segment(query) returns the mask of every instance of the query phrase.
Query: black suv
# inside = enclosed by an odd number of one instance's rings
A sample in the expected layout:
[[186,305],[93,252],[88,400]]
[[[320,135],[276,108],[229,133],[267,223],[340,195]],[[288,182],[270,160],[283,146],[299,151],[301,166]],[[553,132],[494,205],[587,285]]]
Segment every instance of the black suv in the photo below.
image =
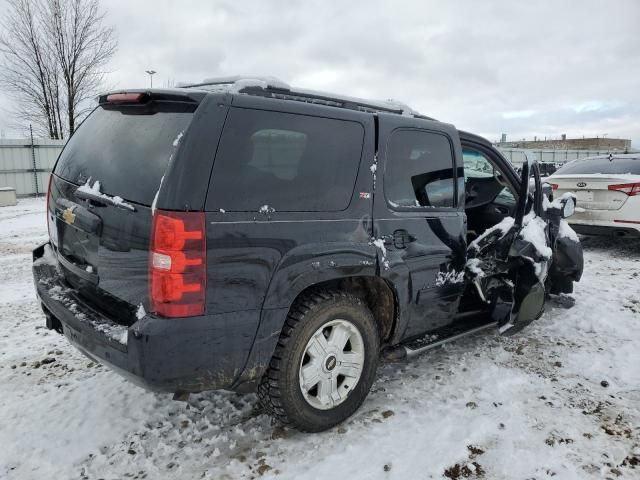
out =
[[175,393],[178,399],[206,389],[257,390],[264,409],[285,423],[307,431],[321,431],[343,421],[359,407],[370,389],[380,357],[397,359],[491,326],[509,335],[541,315],[546,293],[571,292],[582,271],[582,250],[564,219],[576,204],[570,196],[550,202],[544,196],[536,165],[531,166],[536,190],[529,193],[529,164],[520,178],[490,142],[391,102],[379,103],[295,89],[273,79],[226,78],[174,89],[133,90],[105,94],[62,151],[50,180],[47,213],[50,241],[34,251],[33,275],[48,327],[64,334],[78,349],[147,388]]

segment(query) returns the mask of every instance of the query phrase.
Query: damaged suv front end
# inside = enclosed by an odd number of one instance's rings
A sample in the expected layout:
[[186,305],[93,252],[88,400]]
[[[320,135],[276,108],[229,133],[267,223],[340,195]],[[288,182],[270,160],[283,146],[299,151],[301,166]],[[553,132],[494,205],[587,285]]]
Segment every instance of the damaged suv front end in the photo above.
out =
[[[542,315],[547,294],[564,294],[573,292],[573,282],[579,281],[583,270],[583,257],[582,248],[578,237],[564,219],[572,215],[575,209],[575,197],[570,194],[551,202],[544,193],[538,163],[531,165],[527,162],[522,169],[519,196],[515,217],[507,217],[500,223],[487,230],[469,245],[467,253],[466,275],[503,335],[511,335],[518,332]],[[534,178],[534,191],[530,193],[530,172]]]

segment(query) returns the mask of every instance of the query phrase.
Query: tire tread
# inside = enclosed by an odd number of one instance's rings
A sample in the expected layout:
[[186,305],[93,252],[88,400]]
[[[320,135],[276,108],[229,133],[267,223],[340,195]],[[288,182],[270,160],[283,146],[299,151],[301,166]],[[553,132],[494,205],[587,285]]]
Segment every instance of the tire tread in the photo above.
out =
[[294,420],[289,417],[283,407],[281,400],[282,394],[281,387],[283,366],[282,360],[290,343],[295,338],[295,333],[307,316],[322,305],[329,301],[348,301],[358,305],[364,305],[361,299],[346,292],[337,290],[317,290],[305,294],[294,302],[287,316],[274,353],[269,363],[269,368],[262,378],[258,386],[257,393],[260,403],[266,412],[273,416],[284,425],[290,426],[295,424]]

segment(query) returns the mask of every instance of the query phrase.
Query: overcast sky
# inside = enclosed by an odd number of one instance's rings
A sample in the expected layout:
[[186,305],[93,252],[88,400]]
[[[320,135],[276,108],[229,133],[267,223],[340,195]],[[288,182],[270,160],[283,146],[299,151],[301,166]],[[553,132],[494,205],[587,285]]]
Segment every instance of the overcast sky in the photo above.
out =
[[[119,49],[109,66],[108,85],[117,88],[148,86],[147,68],[157,70],[155,86],[177,81],[198,81],[207,77],[236,74],[274,75],[293,85],[370,98],[400,100],[427,115],[495,140],[504,132],[511,139],[566,135],[570,137],[603,135],[633,139],[635,148],[640,146],[640,1],[448,1],[381,2],[315,1],[224,1],[111,0],[101,2],[118,33]],[[0,92],[0,129],[7,136],[13,133],[6,109],[9,103],[4,92]]]

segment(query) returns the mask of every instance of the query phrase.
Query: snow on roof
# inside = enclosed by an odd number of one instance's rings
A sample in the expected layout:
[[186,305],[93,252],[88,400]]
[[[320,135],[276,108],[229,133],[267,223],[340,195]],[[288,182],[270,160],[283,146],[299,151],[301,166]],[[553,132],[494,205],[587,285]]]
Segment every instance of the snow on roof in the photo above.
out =
[[201,88],[219,86],[228,90],[238,91],[244,88],[250,87],[269,88],[274,88],[286,90],[290,90],[290,86],[278,78],[270,76],[242,75],[237,75],[233,76],[228,76],[207,78],[198,83],[186,82],[179,82],[177,87],[184,88]]
[[282,90],[287,95],[321,99],[354,104],[375,109],[396,111],[403,115],[412,116],[420,116],[421,114],[402,102],[391,99],[385,100],[371,100],[309,89],[294,88],[285,82],[275,77],[269,76],[236,75],[231,76],[208,78],[198,83],[180,82],[176,85],[180,88],[192,88],[211,92],[232,93],[245,93],[243,89],[254,88]]

